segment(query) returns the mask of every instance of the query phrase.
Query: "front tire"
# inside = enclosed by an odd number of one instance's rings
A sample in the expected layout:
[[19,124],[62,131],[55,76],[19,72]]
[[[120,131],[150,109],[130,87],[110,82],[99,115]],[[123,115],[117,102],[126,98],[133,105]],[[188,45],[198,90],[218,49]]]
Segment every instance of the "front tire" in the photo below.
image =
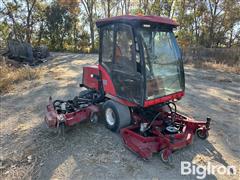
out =
[[207,139],[209,135],[208,131],[204,131],[201,129],[197,129],[196,132],[197,136],[201,139],[203,140]]
[[122,128],[127,126],[131,124],[131,119],[130,112],[128,107],[121,104],[112,100],[109,100],[104,103],[103,107],[105,119],[105,126],[112,131],[115,132],[119,131]]
[[171,154],[170,150],[164,149],[161,151],[160,152],[161,161],[166,164],[171,164],[173,160],[172,158],[172,154]]

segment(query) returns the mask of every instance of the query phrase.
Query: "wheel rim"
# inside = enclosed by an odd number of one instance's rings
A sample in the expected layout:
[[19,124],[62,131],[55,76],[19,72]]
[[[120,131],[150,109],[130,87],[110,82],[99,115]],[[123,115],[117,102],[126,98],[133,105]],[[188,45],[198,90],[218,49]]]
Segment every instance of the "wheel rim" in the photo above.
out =
[[105,113],[106,117],[106,120],[109,125],[112,126],[114,125],[116,121],[114,112],[113,111],[111,108],[107,108]]
[[199,131],[198,134],[200,137],[204,137],[204,132],[203,131]]
[[200,138],[204,139],[208,136],[207,132],[205,132],[202,130],[198,130],[197,133]]

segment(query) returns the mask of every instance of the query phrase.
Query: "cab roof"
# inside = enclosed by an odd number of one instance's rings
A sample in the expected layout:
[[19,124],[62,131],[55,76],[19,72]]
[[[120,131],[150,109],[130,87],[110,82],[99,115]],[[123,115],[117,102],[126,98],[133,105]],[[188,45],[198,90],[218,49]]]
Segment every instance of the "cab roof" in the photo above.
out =
[[154,23],[166,25],[173,27],[179,26],[177,25],[179,24],[175,21],[171,19],[166,17],[154,16],[140,16],[128,15],[124,15],[122,16],[116,16],[114,17],[101,19],[97,21],[96,22],[97,27],[100,27],[105,25],[110,24],[121,22],[133,24],[140,23],[150,23],[150,24]]

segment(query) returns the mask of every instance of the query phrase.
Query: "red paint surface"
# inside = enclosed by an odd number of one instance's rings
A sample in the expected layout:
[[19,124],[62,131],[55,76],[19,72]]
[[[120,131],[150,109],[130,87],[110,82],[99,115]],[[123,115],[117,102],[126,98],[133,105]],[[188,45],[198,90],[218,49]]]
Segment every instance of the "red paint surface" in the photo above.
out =
[[145,100],[144,105],[144,107],[148,107],[154,105],[166,102],[168,102],[168,101],[176,99],[179,100],[184,96],[184,92],[182,91],[183,92],[179,92],[169,95],[155,99],[151,100]]
[[98,67],[101,73],[102,81],[105,94],[109,94],[115,96],[116,96],[116,92],[113,84],[111,78],[105,69],[105,68],[100,65],[98,65]]
[[124,15],[122,16],[117,16],[109,18],[101,19],[96,22],[96,25],[99,26],[109,23],[115,22],[138,21],[153,23],[156,23],[170,25],[175,27],[179,25],[178,24],[177,22],[169,18],[157,16],[138,16],[128,15]]
[[97,65],[93,65],[91,66],[87,66],[83,67],[83,84],[87,87],[89,88],[98,90],[99,89],[98,85],[99,86],[98,80],[95,78],[91,76],[94,75],[94,74],[98,76],[99,76],[99,70]]
[[[90,105],[90,106],[81,109],[75,112],[67,113],[63,115],[65,120],[64,122],[66,126],[71,126],[75,124],[86,120],[90,118],[91,113],[95,112],[99,112],[99,110],[98,106],[94,105]],[[45,115],[45,121],[50,128],[56,128],[59,120],[58,118],[58,114],[57,113],[54,109],[52,104],[49,104],[47,107],[47,111]]]
[[[196,130],[200,128],[206,131],[210,130],[206,128],[206,121],[197,121],[193,119],[183,116],[179,114],[176,114],[175,121],[183,124],[184,126],[181,133],[174,134],[170,135],[166,134],[162,134],[162,124],[161,120],[157,121],[153,123],[151,131],[152,135],[147,137],[143,136],[139,133],[140,126],[139,123],[122,129],[120,132],[124,142],[128,148],[141,156],[142,158],[147,159],[151,158],[152,154],[160,151],[165,149],[166,156],[170,156],[173,151],[184,147],[192,143],[194,134],[195,134]],[[170,113],[165,115],[169,117]],[[135,118],[134,114],[132,117]],[[135,120],[136,122],[139,120]]]

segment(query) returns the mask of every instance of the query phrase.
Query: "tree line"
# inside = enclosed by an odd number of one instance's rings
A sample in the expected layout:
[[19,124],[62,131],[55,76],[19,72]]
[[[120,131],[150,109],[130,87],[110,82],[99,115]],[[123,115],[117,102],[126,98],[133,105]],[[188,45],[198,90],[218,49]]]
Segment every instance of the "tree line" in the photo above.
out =
[[99,39],[95,23],[97,19],[127,14],[136,15],[152,15],[165,16],[176,20],[181,25],[177,28],[176,33],[178,40],[182,46],[226,47],[240,46],[240,0],[51,0],[0,0],[0,40],[2,45],[6,44],[9,39],[27,42],[35,45],[46,44],[51,50],[58,51],[64,50],[77,52],[81,51],[84,52],[88,50],[97,51]]

